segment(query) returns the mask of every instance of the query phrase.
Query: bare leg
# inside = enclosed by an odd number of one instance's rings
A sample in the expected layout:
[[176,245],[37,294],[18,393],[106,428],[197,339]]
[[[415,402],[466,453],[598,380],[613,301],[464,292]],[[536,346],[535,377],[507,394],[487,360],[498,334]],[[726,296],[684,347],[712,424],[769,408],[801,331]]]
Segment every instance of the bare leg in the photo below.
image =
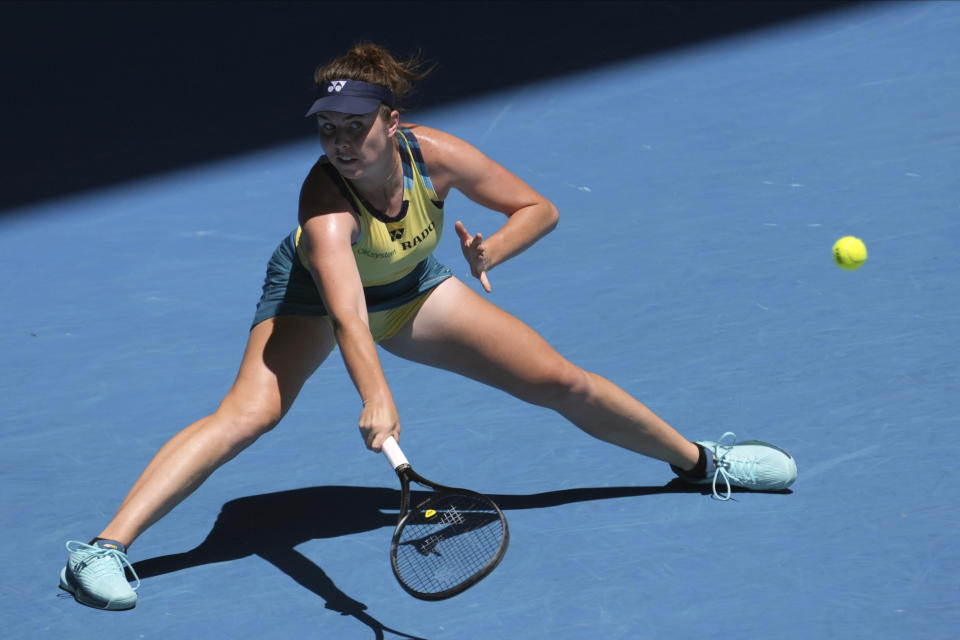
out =
[[402,357],[459,373],[505,391],[523,400],[554,409],[584,431],[597,438],[689,470],[696,465],[699,449],[645,406],[608,380],[579,368],[562,357],[532,329],[518,319],[482,298],[456,279],[451,278],[439,286],[427,300],[411,323],[382,345]]
[[199,420],[176,435],[161,448],[135,483],[112,520],[98,537],[115,540],[128,546],[142,533],[188,496],[218,468],[275,426],[290,407],[305,382],[332,350],[335,342],[329,323],[321,317],[284,316],[261,322],[251,330],[246,350],[235,382],[215,413]]

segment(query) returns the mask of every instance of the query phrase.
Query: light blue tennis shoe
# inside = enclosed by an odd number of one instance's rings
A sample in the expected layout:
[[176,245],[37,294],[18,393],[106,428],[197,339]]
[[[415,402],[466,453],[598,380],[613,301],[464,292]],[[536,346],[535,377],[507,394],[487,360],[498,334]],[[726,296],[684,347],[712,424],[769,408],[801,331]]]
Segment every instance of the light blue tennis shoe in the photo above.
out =
[[[78,602],[98,609],[117,610],[129,609],[135,606],[137,598],[136,589],[140,586],[140,581],[128,559],[122,546],[112,541],[98,540],[94,546],[77,541],[66,542],[66,548],[69,553],[68,559],[60,577],[60,587],[71,593]],[[125,573],[128,568],[135,580],[133,587],[128,581]]]
[[[772,444],[756,440],[750,440],[737,443],[734,432],[725,432],[717,442],[709,441],[695,441],[713,456],[713,464],[708,466],[706,478],[696,481],[700,483],[711,482],[714,497],[721,500],[730,500],[733,486],[762,491],[773,491],[784,490],[793,484],[797,477],[797,467],[794,458],[784,450]],[[726,490],[722,493],[718,492],[718,481],[723,482]]]

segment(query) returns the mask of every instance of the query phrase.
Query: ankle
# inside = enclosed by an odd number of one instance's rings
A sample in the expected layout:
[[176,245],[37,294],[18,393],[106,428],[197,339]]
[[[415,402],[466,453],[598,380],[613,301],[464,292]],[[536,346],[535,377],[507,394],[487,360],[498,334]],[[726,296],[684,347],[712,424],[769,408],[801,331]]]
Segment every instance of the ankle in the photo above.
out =
[[89,544],[93,546],[101,546],[105,548],[114,548],[108,545],[118,546],[120,551],[126,553],[133,541],[121,536],[114,536],[110,535],[105,531],[91,540]]
[[88,545],[104,549],[111,549],[126,554],[128,549],[127,545],[121,542],[107,538],[97,537],[90,541]]
[[705,452],[701,446],[693,442],[688,442],[689,446],[689,450],[684,452],[685,457],[683,464],[670,465],[689,475],[695,474],[699,470],[705,470]]
[[674,472],[683,477],[697,480],[706,478],[708,472],[712,466],[712,456],[704,447],[697,443],[691,442],[690,444],[696,448],[697,455],[696,460],[692,463],[688,461],[685,466],[670,465]]

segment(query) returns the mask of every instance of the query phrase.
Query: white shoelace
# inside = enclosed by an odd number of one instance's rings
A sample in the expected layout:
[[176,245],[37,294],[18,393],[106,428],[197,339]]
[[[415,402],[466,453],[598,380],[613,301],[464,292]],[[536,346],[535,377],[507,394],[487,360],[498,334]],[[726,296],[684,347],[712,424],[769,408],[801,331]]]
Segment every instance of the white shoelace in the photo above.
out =
[[[745,481],[756,482],[757,461],[747,459],[727,461],[726,457],[733,448],[736,442],[736,435],[732,432],[725,432],[717,441],[714,456],[716,468],[713,478],[712,485],[713,496],[717,499],[723,501],[730,500],[732,496],[731,478],[743,485]],[[717,490],[717,478],[722,478],[726,486],[726,492],[722,495]],[[728,437],[733,438],[727,445],[721,442]]]

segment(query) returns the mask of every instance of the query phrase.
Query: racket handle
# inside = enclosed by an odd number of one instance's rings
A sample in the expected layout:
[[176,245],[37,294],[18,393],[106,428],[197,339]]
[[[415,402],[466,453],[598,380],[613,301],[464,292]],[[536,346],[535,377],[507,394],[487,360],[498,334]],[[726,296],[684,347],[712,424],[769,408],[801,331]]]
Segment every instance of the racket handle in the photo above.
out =
[[404,465],[409,465],[409,463],[399,446],[396,440],[390,435],[382,444],[382,452],[395,471]]

